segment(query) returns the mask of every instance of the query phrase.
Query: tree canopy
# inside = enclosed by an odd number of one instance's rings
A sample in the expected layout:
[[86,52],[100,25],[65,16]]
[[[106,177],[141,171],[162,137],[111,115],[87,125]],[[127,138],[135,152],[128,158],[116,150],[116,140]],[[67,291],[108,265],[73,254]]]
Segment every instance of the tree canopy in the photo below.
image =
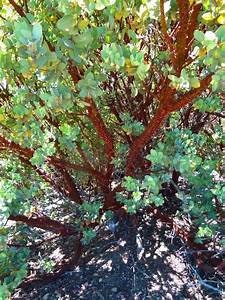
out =
[[[81,249],[96,235],[95,226],[114,213],[122,210],[126,213],[134,214],[139,210],[156,208],[159,214],[169,219],[165,206],[168,202],[177,204],[175,214],[181,217],[188,216],[191,230],[187,232],[187,237],[194,233],[194,239],[203,242],[217,232],[224,214],[222,208],[225,190],[221,180],[222,168],[221,154],[223,143],[222,103],[225,90],[225,6],[223,0],[166,0],[89,0],[27,1],[1,0],[0,5],[0,156],[1,160],[0,201],[0,276],[2,283],[0,294],[1,299],[19,283],[26,273],[25,259],[27,251],[7,246],[8,239],[24,228],[14,224],[23,224],[67,236],[78,234]],[[49,196],[60,199],[49,209]],[[66,211],[64,222],[59,219],[60,210]],[[165,188],[170,190],[172,198],[165,197]]]

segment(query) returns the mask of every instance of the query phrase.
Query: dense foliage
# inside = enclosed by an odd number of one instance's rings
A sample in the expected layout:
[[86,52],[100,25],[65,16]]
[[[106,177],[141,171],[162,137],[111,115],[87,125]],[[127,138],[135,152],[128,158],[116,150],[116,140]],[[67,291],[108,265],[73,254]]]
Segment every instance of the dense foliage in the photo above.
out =
[[[147,209],[157,208],[162,215],[187,219],[191,228],[187,232],[186,241],[194,234],[195,240],[203,243],[220,231],[220,224],[224,215],[222,208],[225,190],[221,180],[222,168],[221,154],[223,143],[222,102],[225,90],[225,6],[222,0],[165,0],[90,0],[26,1],[2,0],[0,4],[0,162],[1,166],[0,195],[0,299],[5,299],[26,274],[27,244],[29,240],[26,226],[35,227],[65,236],[76,235],[80,241],[80,247],[87,244],[96,235],[95,226],[104,220],[121,211],[131,214]],[[14,248],[8,244],[12,240],[25,247]],[[167,207],[172,205],[176,208],[171,212]],[[60,211],[64,216],[64,221],[60,220]]]

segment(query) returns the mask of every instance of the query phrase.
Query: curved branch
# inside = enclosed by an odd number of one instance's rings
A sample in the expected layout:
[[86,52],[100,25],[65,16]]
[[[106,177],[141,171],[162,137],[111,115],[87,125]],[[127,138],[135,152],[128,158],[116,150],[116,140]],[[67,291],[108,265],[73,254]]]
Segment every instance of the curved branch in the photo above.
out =
[[[105,185],[106,181],[106,179],[104,175],[96,170],[87,166],[82,165],[73,163],[71,163],[60,158],[59,158],[51,156],[46,158],[46,163],[55,167],[59,168],[68,169],[72,169],[78,171],[85,172],[89,174],[94,176],[102,185]],[[31,159],[34,153],[33,149],[24,148],[18,144],[12,141],[7,140],[6,138],[0,135],[0,146],[6,149],[15,153],[20,157],[25,158],[23,159],[29,160]]]

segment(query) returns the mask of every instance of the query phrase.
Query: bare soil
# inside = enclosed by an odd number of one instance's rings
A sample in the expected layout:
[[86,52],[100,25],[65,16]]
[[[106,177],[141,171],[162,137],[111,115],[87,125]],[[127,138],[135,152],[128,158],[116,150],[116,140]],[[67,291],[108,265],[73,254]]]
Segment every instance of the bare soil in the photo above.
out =
[[[150,300],[163,299],[179,300],[188,299],[196,300],[205,299],[223,299],[223,295],[217,291],[225,289],[224,276],[221,274],[215,281],[215,274],[211,274],[207,271],[199,270],[196,266],[192,257],[191,252],[179,238],[175,236],[168,228],[153,217],[148,217],[148,219],[141,218],[136,226],[129,217],[119,224],[115,233],[110,232],[105,226],[99,228],[97,236],[86,250],[82,257],[79,265],[70,272],[66,272],[53,281],[49,282],[33,283],[28,283],[17,289],[11,299],[38,300],[74,299],[95,300],[137,300],[152,299]],[[57,248],[57,257],[61,257],[60,251],[65,253],[69,248],[66,243],[61,243],[61,248]]]

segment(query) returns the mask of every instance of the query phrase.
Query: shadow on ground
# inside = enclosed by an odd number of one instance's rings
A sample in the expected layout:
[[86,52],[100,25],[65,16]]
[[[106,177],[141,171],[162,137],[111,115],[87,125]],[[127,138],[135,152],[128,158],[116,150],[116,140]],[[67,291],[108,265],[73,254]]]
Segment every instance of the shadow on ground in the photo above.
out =
[[53,282],[46,284],[40,284],[28,285],[24,288],[16,291],[12,299],[38,299],[49,300],[64,299],[107,300],[118,300],[171,299],[175,300],[182,299],[223,299],[218,295],[214,294],[210,291],[203,290],[192,273],[190,265],[185,254],[187,250],[179,239],[171,235],[171,231],[153,218],[149,220],[139,220],[138,224],[134,225],[130,218],[118,225],[117,233],[113,234],[103,227],[99,230],[98,235],[91,247],[83,256],[80,266],[73,271],[65,273]]

